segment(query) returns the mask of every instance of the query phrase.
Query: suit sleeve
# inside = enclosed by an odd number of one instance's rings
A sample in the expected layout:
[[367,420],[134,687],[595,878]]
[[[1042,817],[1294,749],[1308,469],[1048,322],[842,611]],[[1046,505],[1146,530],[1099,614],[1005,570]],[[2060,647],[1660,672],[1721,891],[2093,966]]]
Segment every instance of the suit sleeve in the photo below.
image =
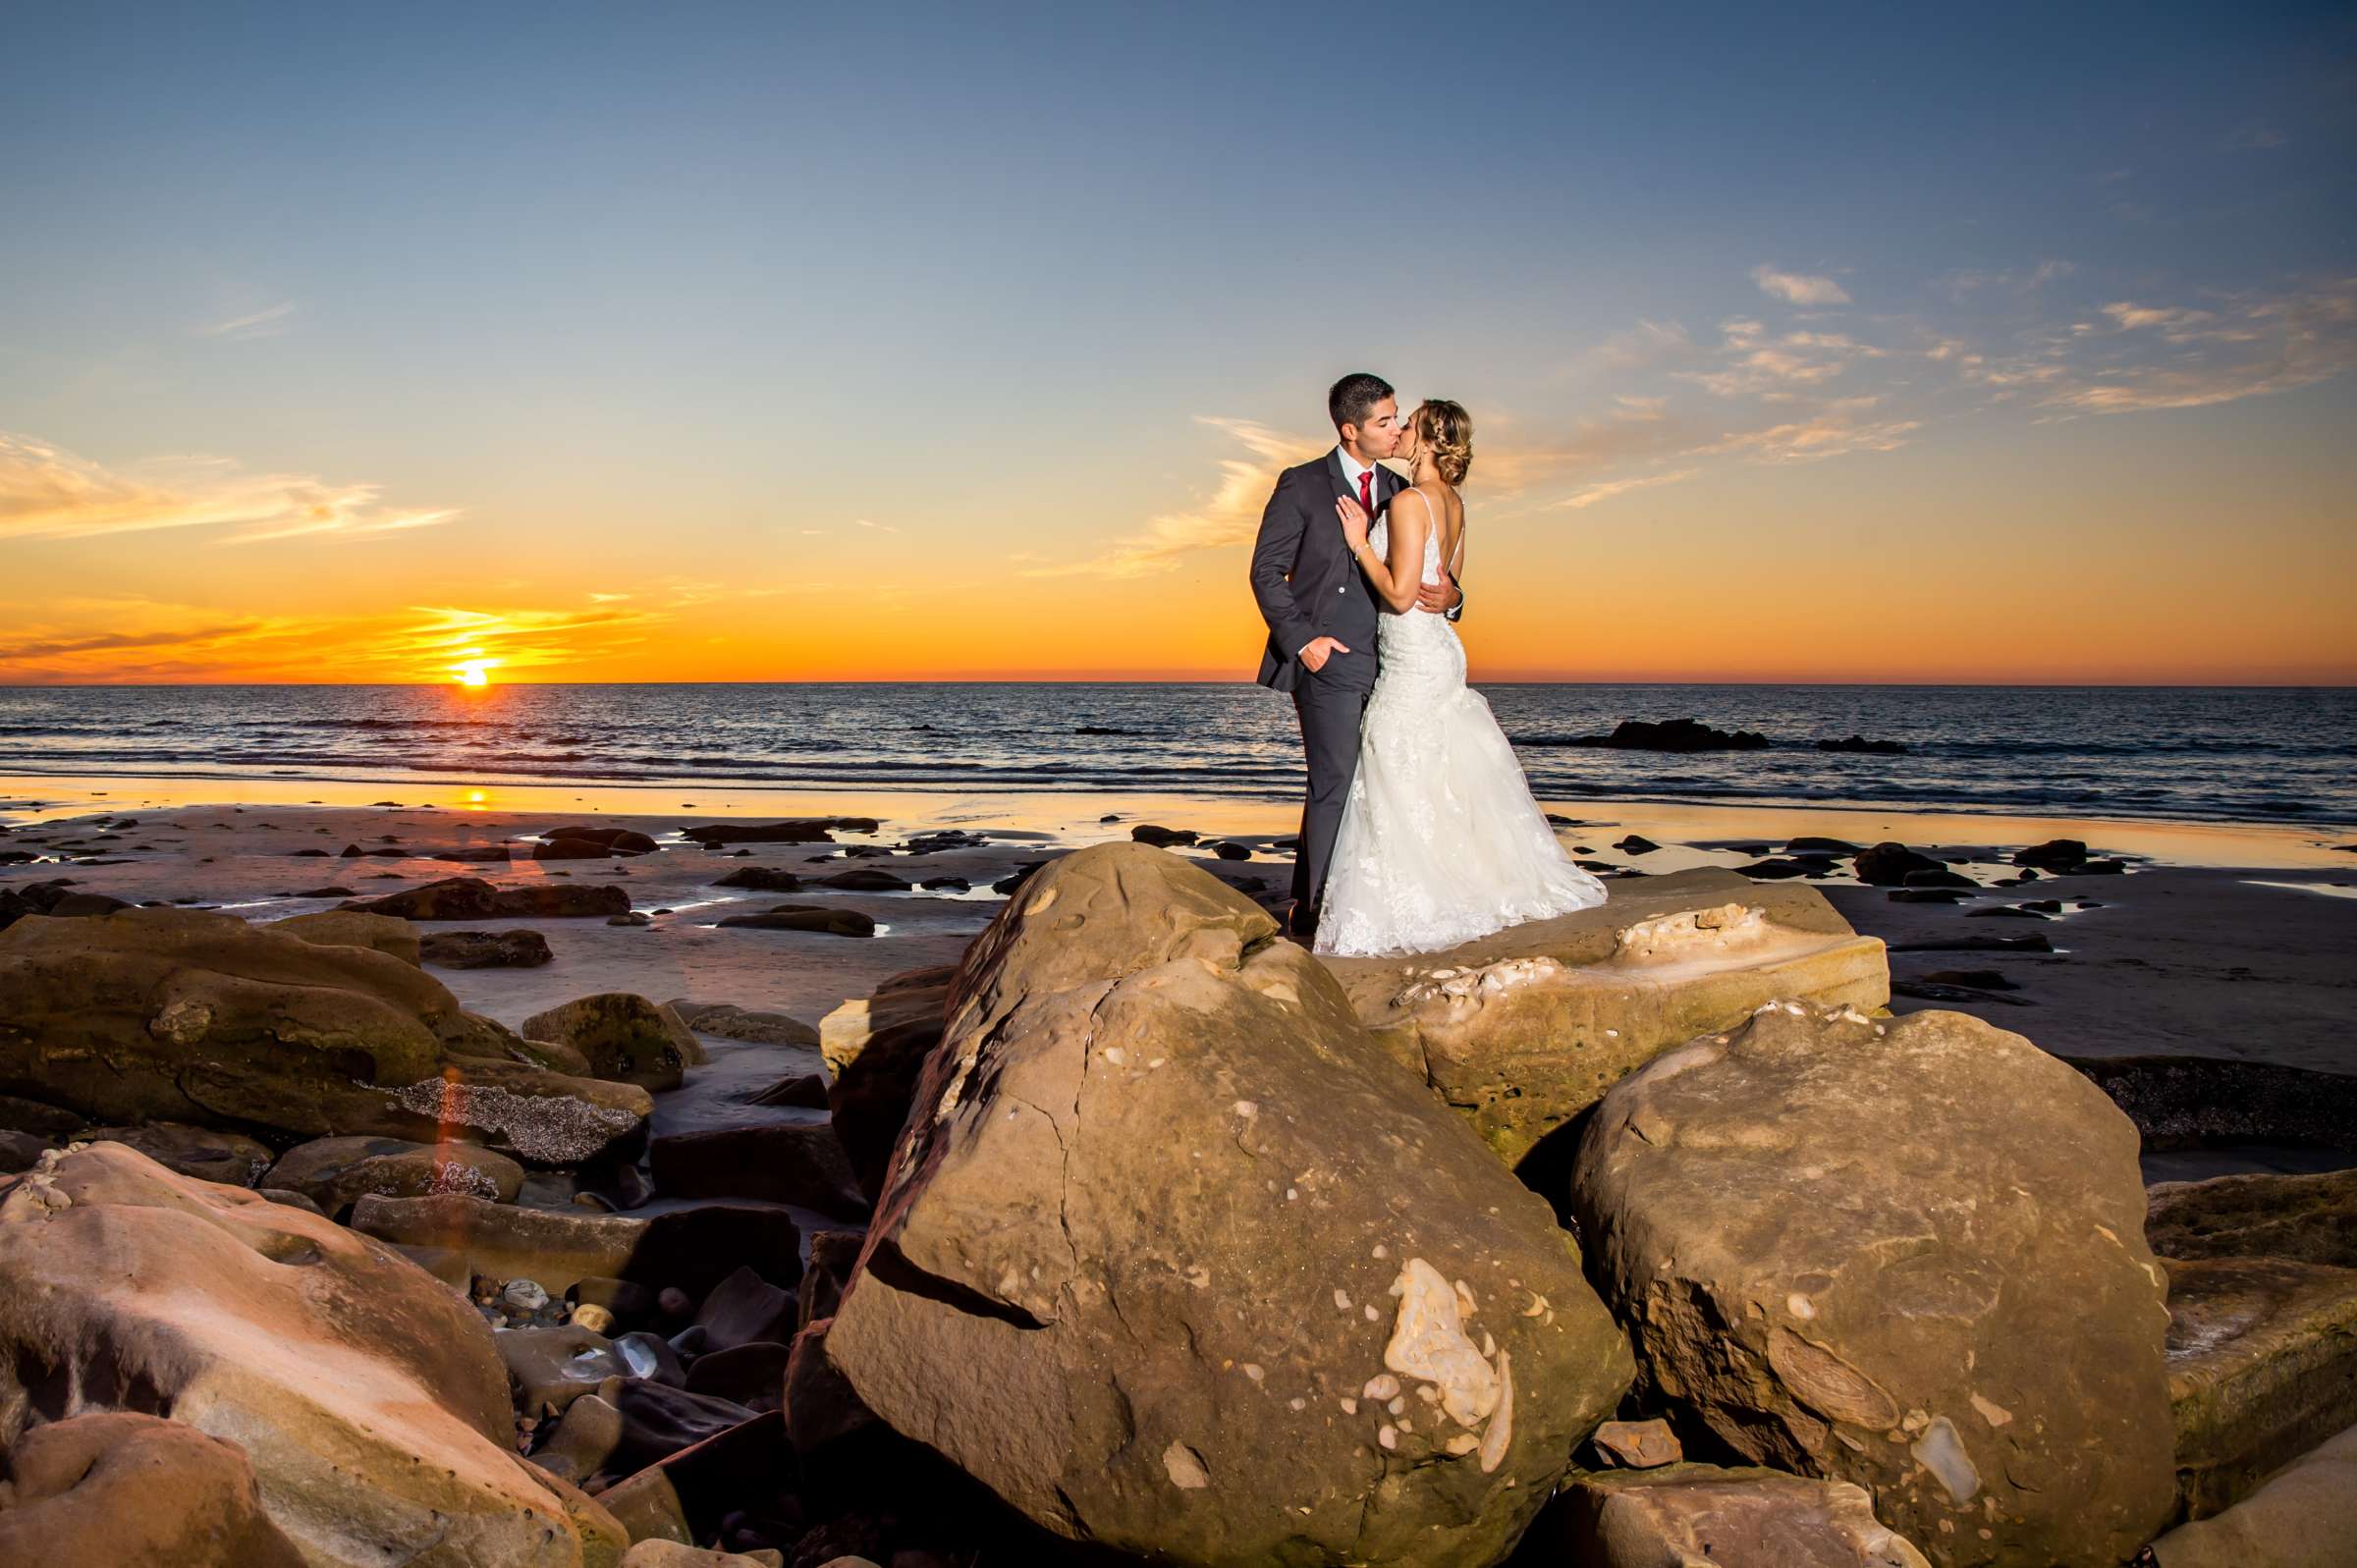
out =
[[1304,525],[1302,512],[1282,475],[1265,509],[1252,553],[1250,568],[1251,587],[1261,615],[1280,650],[1293,657],[1317,635],[1313,624],[1300,613],[1288,579],[1297,558]]
[[1457,582],[1453,574],[1450,579],[1456,587],[1459,597],[1459,603],[1444,613],[1447,620],[1454,622],[1460,619],[1464,608],[1465,597],[1461,582]]

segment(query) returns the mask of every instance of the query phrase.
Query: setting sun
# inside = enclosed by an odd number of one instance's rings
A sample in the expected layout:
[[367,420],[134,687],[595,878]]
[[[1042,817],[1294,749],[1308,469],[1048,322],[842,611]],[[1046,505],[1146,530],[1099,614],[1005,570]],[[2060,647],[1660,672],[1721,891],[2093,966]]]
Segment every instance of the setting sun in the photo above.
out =
[[498,661],[480,657],[481,649],[471,649],[468,654],[476,656],[450,667],[455,679],[466,686],[480,687],[488,684],[487,671]]

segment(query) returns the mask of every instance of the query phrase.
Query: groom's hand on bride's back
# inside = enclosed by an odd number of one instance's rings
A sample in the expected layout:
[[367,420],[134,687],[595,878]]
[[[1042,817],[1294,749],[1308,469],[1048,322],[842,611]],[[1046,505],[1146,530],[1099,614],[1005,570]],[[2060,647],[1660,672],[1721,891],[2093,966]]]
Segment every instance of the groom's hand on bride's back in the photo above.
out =
[[1420,609],[1433,614],[1446,614],[1461,604],[1463,595],[1453,576],[1440,583],[1428,583],[1420,585],[1417,602]]
[[1300,650],[1298,656],[1301,663],[1312,673],[1320,672],[1334,653],[1350,653],[1349,648],[1333,636],[1322,635],[1315,638]]

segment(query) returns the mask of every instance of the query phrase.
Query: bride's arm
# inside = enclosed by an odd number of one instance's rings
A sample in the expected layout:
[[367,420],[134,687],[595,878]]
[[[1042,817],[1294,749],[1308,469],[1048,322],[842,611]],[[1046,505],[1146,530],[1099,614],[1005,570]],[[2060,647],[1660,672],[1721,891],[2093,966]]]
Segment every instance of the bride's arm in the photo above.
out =
[[[1339,497],[1337,507],[1351,553],[1377,590],[1378,595],[1394,612],[1403,613],[1417,605],[1425,534],[1432,520],[1429,505],[1421,494],[1409,488],[1394,498],[1391,505],[1388,545],[1389,561],[1377,555],[1368,541],[1366,514],[1354,500]],[[1412,493],[1420,504],[1412,514],[1403,512],[1399,500]]]

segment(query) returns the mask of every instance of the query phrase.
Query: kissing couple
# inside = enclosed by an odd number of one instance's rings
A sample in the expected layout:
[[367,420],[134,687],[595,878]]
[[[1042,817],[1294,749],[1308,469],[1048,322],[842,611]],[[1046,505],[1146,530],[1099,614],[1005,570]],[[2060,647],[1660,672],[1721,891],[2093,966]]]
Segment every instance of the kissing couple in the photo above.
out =
[[1323,955],[1384,955],[1442,951],[1503,927],[1604,903],[1604,885],[1573,863],[1537,805],[1519,763],[1484,698],[1466,686],[1466,657],[1453,625],[1462,614],[1465,509],[1459,491],[1472,465],[1472,420],[1458,403],[1427,399],[1402,420],[1394,388],[1375,375],[1355,372],[1334,383],[1327,406],[1339,442],[1328,454],[1281,473],[1264,513],[1250,561],[1250,587],[1270,633],[1257,681],[1294,698],[1309,774],[1293,880],[1289,934]]

